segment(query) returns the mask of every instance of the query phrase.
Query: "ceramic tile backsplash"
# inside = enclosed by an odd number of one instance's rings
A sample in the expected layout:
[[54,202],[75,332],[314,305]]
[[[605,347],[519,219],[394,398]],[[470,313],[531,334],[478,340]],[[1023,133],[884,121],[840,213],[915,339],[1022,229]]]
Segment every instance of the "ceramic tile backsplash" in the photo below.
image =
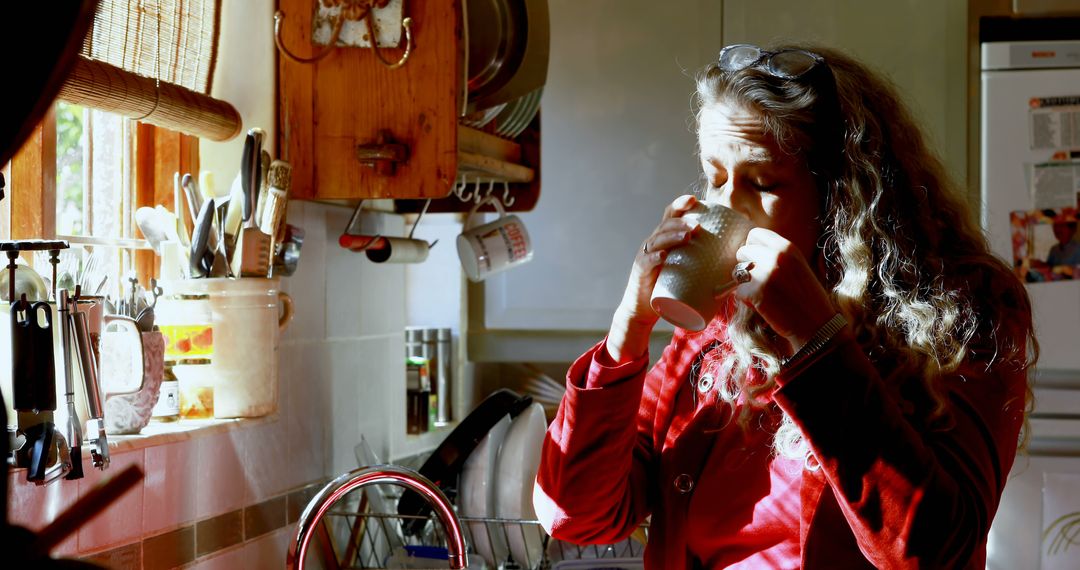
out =
[[[79,550],[84,552],[132,542],[143,536],[143,513],[144,485],[136,485],[128,491],[92,520],[92,524],[85,525],[78,532]],[[137,465],[145,474],[144,449],[120,453],[112,452],[108,469],[104,471],[94,468],[90,462],[89,453],[85,453],[83,462],[84,478],[78,480],[80,497],[85,496],[105,479],[133,465]]]
[[305,238],[297,270],[293,275],[282,280],[282,289],[292,297],[296,313],[283,338],[283,342],[300,341],[320,341],[326,337],[326,303],[327,297],[325,255],[327,244],[323,242],[324,228],[323,211],[327,207],[293,201],[288,206],[288,223],[304,228]]
[[[405,303],[405,266],[401,264],[378,264],[371,262],[363,252],[353,252],[335,245],[352,213],[346,209],[326,210],[326,222],[327,241],[330,245],[326,252],[327,336],[332,339],[364,337],[401,332],[405,325],[404,311]],[[373,234],[400,236],[405,229],[403,217],[369,213],[364,213],[355,224],[352,231]]]
[[[26,470],[10,470],[8,477],[8,515],[10,523],[36,530],[45,526],[76,501],[79,497],[79,486],[77,481],[61,481],[42,487],[26,482]],[[62,555],[75,553],[79,551],[78,533],[74,533],[53,551]]]
[[169,530],[197,519],[196,501],[197,489],[200,478],[197,463],[197,447],[186,441],[145,448],[145,465],[143,509],[143,533],[155,533],[160,531]]
[[[331,409],[333,380],[328,371],[330,367],[326,355],[331,348],[323,345],[306,344],[285,347],[282,359],[283,366],[296,369],[288,384],[289,404],[285,414],[287,425],[287,439],[285,447],[291,477],[290,486],[297,486],[330,475],[328,460],[330,456],[332,425],[332,415],[326,412]],[[285,358],[291,359],[291,364],[285,365]]]
[[237,442],[241,437],[236,430],[228,432],[211,434],[197,440],[197,463],[200,475],[198,490],[195,498],[197,518],[217,515],[242,507],[245,503],[249,487],[245,477],[242,461],[242,449]]
[[287,422],[277,421],[251,427],[241,431],[239,441],[241,445],[243,472],[250,494],[245,502],[247,504],[260,501],[283,492],[292,486],[289,464],[291,459],[284,455],[283,443],[287,438],[286,432]]

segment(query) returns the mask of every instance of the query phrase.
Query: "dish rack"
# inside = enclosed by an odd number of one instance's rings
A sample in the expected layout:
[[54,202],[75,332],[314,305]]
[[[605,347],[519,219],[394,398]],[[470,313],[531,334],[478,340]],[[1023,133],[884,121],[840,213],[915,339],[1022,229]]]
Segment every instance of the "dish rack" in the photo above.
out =
[[[551,538],[536,520],[522,520],[474,517],[459,517],[468,549],[471,568],[486,568],[490,570],[549,570],[563,560],[642,558],[647,537],[647,525],[642,525],[631,538],[612,545],[577,545]],[[443,527],[436,518],[369,512],[359,508],[337,507],[329,511],[325,519],[327,527],[320,531],[322,537],[320,551],[324,567],[329,569],[412,568],[419,566],[398,566],[388,565],[404,556],[406,548],[421,547],[445,547],[446,539]],[[506,550],[492,545],[526,544],[541,545],[538,557],[529,556],[536,548],[525,548],[528,560],[513,560],[512,555],[506,560],[490,561],[492,551]],[[405,536],[400,530],[404,521],[427,518],[422,536]],[[432,559],[425,567],[443,568],[445,563]],[[479,563],[484,558],[486,565]]]

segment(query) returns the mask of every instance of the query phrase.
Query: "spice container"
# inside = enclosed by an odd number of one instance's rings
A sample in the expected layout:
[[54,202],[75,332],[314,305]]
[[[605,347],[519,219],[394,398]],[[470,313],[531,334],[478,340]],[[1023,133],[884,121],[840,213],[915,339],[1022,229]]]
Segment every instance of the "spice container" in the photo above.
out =
[[422,357],[412,356],[406,359],[406,407],[407,433],[413,435],[423,433],[429,430],[432,424],[433,411],[431,405],[430,379],[428,373],[428,361]]

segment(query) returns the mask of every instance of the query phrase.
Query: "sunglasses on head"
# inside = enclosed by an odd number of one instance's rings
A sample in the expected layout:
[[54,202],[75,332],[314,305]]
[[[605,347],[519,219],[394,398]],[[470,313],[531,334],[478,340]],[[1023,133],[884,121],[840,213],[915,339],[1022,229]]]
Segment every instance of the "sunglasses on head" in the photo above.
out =
[[785,49],[777,51],[768,51],[750,44],[735,44],[723,48],[718,57],[718,64],[721,70],[728,72],[735,72],[751,67],[756,67],[763,70],[776,77],[784,79],[797,79],[826,61],[819,55],[802,49]]

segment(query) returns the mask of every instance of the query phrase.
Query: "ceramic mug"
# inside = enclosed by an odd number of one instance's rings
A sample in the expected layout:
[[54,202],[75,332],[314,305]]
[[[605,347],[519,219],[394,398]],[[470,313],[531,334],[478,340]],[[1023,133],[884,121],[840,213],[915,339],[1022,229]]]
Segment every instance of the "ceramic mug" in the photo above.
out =
[[682,217],[696,220],[701,226],[688,243],[670,250],[658,277],[651,298],[651,306],[660,316],[675,326],[694,331],[703,330],[719,308],[719,298],[737,286],[731,274],[737,262],[736,252],[745,242],[748,233],[753,226],[751,221],[732,209],[716,203],[700,203]]
[[[517,215],[507,215],[501,202],[495,196],[489,196],[471,209],[466,219],[462,233],[457,238],[457,249],[461,263],[467,277],[474,282],[479,282],[491,275],[525,263],[531,260],[533,253],[531,241],[525,226]],[[481,225],[473,225],[479,209],[488,203],[493,204],[499,215],[497,219]]]

